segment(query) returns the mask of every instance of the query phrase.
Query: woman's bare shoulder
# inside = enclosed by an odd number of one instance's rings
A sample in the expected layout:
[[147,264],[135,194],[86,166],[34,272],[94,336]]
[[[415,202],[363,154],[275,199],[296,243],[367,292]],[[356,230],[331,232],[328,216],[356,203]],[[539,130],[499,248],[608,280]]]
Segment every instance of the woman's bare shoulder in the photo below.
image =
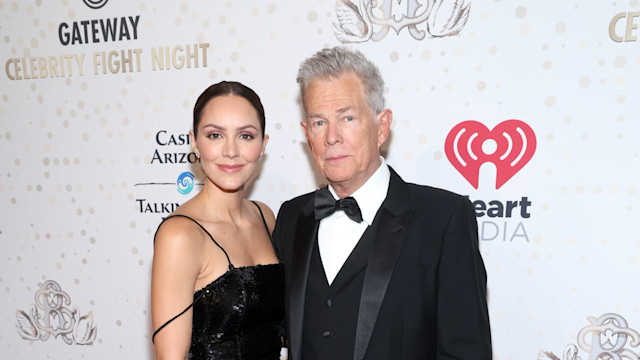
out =
[[180,214],[174,214],[163,221],[159,226],[154,239],[154,246],[156,250],[161,247],[176,250],[177,247],[190,252],[198,250],[202,243],[203,232],[193,218]]
[[254,200],[251,200],[258,205],[270,230],[273,231],[273,229],[275,225],[275,217],[274,213],[270,208],[269,206],[262,202]]

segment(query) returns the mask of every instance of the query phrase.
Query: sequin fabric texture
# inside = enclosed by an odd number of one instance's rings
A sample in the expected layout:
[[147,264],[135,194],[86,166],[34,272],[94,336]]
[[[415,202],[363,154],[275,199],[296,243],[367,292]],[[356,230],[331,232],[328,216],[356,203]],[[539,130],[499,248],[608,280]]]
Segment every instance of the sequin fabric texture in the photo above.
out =
[[191,347],[188,359],[196,360],[229,359],[276,360],[280,358],[281,341],[279,331],[279,324],[284,315],[284,272],[282,264],[272,264],[233,268],[216,280],[194,294],[194,300],[202,294],[201,298],[193,304],[193,321]]

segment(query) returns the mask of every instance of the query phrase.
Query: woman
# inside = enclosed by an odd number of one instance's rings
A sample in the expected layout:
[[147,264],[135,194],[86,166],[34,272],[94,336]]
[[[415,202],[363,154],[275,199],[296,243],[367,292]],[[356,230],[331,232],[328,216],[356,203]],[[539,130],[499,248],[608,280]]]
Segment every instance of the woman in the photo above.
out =
[[190,133],[193,150],[201,162],[205,175],[203,189],[162,222],[155,235],[151,296],[152,318],[157,359],[278,359],[281,347],[278,326],[284,314],[284,290],[283,269],[272,249],[271,235],[275,221],[273,213],[265,204],[246,200],[243,192],[262,158],[268,139],[264,133],[265,117],[262,103],[253,90],[237,82],[222,82],[211,86],[200,95],[194,107],[193,129]]

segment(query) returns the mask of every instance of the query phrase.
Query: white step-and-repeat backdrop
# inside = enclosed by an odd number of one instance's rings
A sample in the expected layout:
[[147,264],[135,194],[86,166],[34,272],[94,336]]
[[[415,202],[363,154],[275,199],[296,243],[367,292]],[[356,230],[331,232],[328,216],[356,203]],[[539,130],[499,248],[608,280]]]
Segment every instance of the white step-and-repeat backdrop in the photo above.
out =
[[316,188],[322,181],[314,171],[299,124],[302,117],[295,75],[300,62],[321,48],[345,43],[367,54],[380,67],[386,82],[387,105],[395,114],[392,136],[384,150],[388,161],[406,180],[441,187],[469,196],[477,210],[482,254],[487,266],[494,359],[637,359],[640,352],[640,33],[639,0],[609,1],[407,0],[207,1],[0,0],[0,320],[0,359],[152,359],[150,308],[150,275],[154,232],[161,219],[199,190],[202,176],[188,140],[193,102],[208,85],[225,79],[240,81],[257,90],[265,104],[270,141],[263,166],[248,197],[265,201],[276,212],[283,201]]

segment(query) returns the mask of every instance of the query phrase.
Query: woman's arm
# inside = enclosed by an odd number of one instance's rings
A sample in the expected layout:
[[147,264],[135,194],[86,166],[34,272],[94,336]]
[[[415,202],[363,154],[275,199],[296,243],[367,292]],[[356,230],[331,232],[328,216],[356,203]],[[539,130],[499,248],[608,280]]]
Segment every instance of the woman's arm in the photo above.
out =
[[[180,313],[192,303],[195,283],[202,266],[202,242],[192,230],[190,224],[186,224],[187,219],[173,218],[163,223],[157,233],[154,243],[154,251],[152,272],[151,299],[152,320],[154,332],[169,320]],[[187,359],[190,346],[192,323],[192,310],[190,309],[164,327],[155,335],[154,342],[157,360]]]

